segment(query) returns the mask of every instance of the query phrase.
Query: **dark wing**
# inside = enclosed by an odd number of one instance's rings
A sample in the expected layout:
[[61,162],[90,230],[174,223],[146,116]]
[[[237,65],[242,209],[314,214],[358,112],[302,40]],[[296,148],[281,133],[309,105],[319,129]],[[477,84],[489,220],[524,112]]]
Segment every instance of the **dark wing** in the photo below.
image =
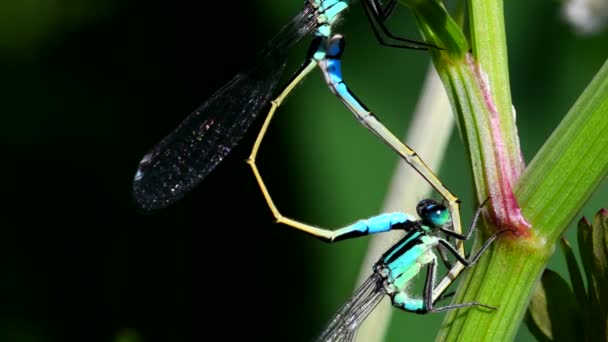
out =
[[141,208],[148,210],[158,209],[167,206],[181,198],[207,176],[222,160],[240,140],[259,113],[271,99],[285,66],[289,47],[295,44],[314,29],[314,19],[311,15],[311,10],[307,7],[287,24],[270,42],[267,49],[262,52],[255,66],[244,72],[238,74],[185,119],[177,128],[154,147],[143,157],[138,167],[133,184],[133,191],[135,199]]
[[375,272],[357,289],[353,295],[335,314],[326,328],[315,341],[322,342],[354,341],[359,327],[372,310],[377,306],[385,294],[385,291],[382,284],[383,278]]

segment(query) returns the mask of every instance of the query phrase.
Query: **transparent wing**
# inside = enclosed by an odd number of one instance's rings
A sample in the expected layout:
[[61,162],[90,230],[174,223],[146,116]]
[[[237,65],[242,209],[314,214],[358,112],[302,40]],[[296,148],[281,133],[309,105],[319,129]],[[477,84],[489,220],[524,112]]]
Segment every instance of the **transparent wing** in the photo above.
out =
[[369,314],[378,304],[382,299],[385,294],[382,282],[383,278],[379,275],[374,273],[357,289],[353,295],[335,314],[326,328],[315,341],[322,342],[353,341],[359,327]]
[[255,66],[244,72],[238,74],[185,119],[177,128],[154,147],[143,157],[138,167],[133,184],[133,191],[136,201],[143,209],[150,210],[164,207],[181,198],[214,169],[239,141],[259,113],[271,99],[286,63],[288,49],[315,28],[310,8],[306,7],[287,24],[270,42],[267,49],[262,52]]

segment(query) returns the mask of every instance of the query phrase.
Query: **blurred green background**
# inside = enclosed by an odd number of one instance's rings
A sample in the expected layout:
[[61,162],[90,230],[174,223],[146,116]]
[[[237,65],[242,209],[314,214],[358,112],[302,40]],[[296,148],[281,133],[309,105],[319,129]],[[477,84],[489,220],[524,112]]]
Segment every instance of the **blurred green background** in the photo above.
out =
[[[274,223],[245,162],[256,134],[252,131],[206,181],[176,205],[152,214],[139,213],[131,199],[131,181],[140,158],[199,104],[234,76],[301,7],[301,1],[173,2],[123,0],[85,1],[6,0],[0,3],[0,140],[5,160],[1,172],[3,200],[0,258],[0,341],[180,341],[199,340],[217,333],[233,340],[244,334],[254,338],[306,341],[315,336],[351,292],[369,238],[329,245]],[[283,214],[332,229],[379,212],[397,157],[359,124],[329,92],[318,71],[301,84],[279,112],[258,159],[267,184]],[[528,163],[608,56],[608,34],[580,38],[561,19],[557,2],[505,2],[512,91],[524,158]],[[429,63],[427,53],[378,47],[359,4],[353,5],[338,29],[347,39],[344,74],[352,89],[397,135],[404,135]],[[462,199],[465,223],[472,213],[472,191],[467,159],[455,133],[440,175],[449,188]],[[395,312],[388,340],[431,340],[444,315],[415,316]],[[419,35],[407,10],[400,7],[389,23],[399,35],[417,39]],[[579,216],[591,217],[600,207],[607,207],[608,190],[604,183]],[[307,48],[307,39],[292,52],[287,74],[300,64]],[[567,276],[560,252],[549,265]],[[533,339],[523,326],[516,340]],[[421,199],[423,194],[403,194]]]

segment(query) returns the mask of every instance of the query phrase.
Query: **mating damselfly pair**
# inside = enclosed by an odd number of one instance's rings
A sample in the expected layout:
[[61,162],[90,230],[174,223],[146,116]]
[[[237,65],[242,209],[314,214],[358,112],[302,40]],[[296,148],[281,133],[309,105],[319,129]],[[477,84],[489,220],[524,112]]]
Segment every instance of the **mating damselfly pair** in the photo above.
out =
[[[461,241],[468,239],[473,231],[474,225],[463,235],[458,198],[447,189],[417,154],[394,135],[357,98],[345,84],[341,73],[341,59],[345,48],[343,36],[333,33],[334,25],[350,5],[350,0],[306,0],[303,8],[270,42],[253,67],[240,73],[193,112],[171,133],[142,158],[133,183],[134,197],[142,208],[152,210],[167,206],[180,199],[206,177],[240,140],[259,113],[269,106],[266,118],[255,142],[248,162],[276,221],[305,232],[327,242],[332,242],[365,235],[399,229],[407,232],[406,236],[386,252],[374,267],[373,274],[337,314],[320,336],[320,340],[353,340],[359,325],[385,294],[390,296],[394,305],[406,311],[421,313],[440,311],[475,305],[488,306],[474,302],[435,307],[435,302],[444,298],[444,292],[463,267],[473,264],[501,232],[491,236],[471,259],[466,258],[462,243],[452,244],[451,237]],[[419,218],[400,213],[383,214],[336,230],[324,229],[282,216],[273,201],[255,162],[257,154],[274,113],[294,88],[316,67],[320,69],[329,88],[359,121],[415,169],[447,202],[449,209],[433,200],[421,201],[417,208]],[[431,45],[401,38],[390,33],[384,23],[396,5],[396,0],[383,4],[378,0],[363,0],[362,4],[377,37],[384,45],[417,49],[438,48]],[[280,92],[275,91],[284,68],[288,50],[310,33],[313,37],[306,59]],[[447,267],[452,268],[446,252],[453,254],[461,268],[456,267],[436,287],[437,258],[433,249],[438,250]],[[426,268],[427,274],[423,293],[420,298],[411,297],[407,290],[410,280]]]

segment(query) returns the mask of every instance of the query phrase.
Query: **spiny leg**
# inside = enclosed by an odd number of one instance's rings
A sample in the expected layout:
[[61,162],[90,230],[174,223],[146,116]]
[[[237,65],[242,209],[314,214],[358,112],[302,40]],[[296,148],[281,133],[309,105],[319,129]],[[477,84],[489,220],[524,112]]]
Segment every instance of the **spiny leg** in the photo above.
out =
[[[380,4],[376,4],[375,1],[365,0],[367,1],[363,1],[363,8],[376,39],[381,45],[389,47],[409,49],[420,50],[427,50],[429,47],[434,48],[438,48],[435,45],[427,43],[400,37],[393,34],[386,26],[384,22],[392,12],[396,1],[387,5],[387,9],[382,8]],[[400,42],[400,44],[386,42],[376,27],[378,25],[382,33],[387,37],[396,41]]]
[[[452,265],[447,256],[447,248],[443,244],[439,244],[437,247],[443,261],[449,271],[447,275],[442,280],[440,284],[442,291],[448,287],[464,269],[466,265],[459,263]],[[441,231],[446,234],[446,240],[449,245],[452,245],[451,237],[463,241],[465,241],[469,239],[476,228],[478,220],[482,211],[483,206],[490,200],[489,196],[478,208],[475,213],[472,221],[468,229],[466,234],[459,234],[450,229],[440,227]]]
[[378,14],[382,21],[385,21],[390,15],[394,9],[395,6],[397,1],[395,0],[390,0],[383,8],[383,5],[377,0],[369,0],[365,2],[370,5],[374,11],[374,12]]
[[472,306],[480,306],[491,309],[495,309],[495,308],[476,302],[476,301],[465,303],[449,305],[441,307],[434,307],[434,304],[438,301],[453,295],[453,293],[447,294],[440,293],[437,299],[433,299],[437,267],[437,263],[436,256],[430,251],[428,251],[430,257],[427,264],[427,269],[422,298],[411,298],[404,292],[400,292],[392,297],[393,305],[405,311],[418,313],[419,314],[425,314],[431,312],[439,312],[454,309]]
[[436,304],[439,301],[444,300],[451,297],[455,295],[455,291],[451,291],[453,292],[446,293],[442,293],[435,301]]
[[510,229],[506,229],[499,231],[490,236],[482,246],[470,260],[467,260],[464,256],[459,254],[455,247],[453,247],[450,243],[443,239],[438,239],[438,242],[445,247],[457,258],[459,262],[463,264],[466,267],[468,267],[475,264],[481,256],[487,249],[490,245],[498,236],[502,234],[510,231]]
[[[447,188],[417,154],[417,153],[406,145],[378,120],[376,116],[364,106],[349,89],[342,78],[341,65],[341,57],[344,50],[344,41],[341,35],[336,35],[330,38],[325,59],[320,61],[319,65],[325,77],[326,82],[331,90],[346,106],[359,121],[362,125],[366,127],[377,136],[420,174],[447,202],[450,210],[454,232],[462,235],[462,230],[460,214],[460,200],[450,192]],[[464,256],[464,248],[461,240],[456,243],[459,252]]]
[[476,228],[478,220],[481,214],[483,206],[489,201],[490,197],[483,201],[480,205],[476,211],[467,231],[466,234],[460,234],[450,229],[447,229],[443,227],[440,227],[440,230],[447,235],[447,240],[451,243],[449,237],[453,237],[459,240],[465,241],[469,239]]
[[449,259],[447,254],[447,250],[442,246],[444,245],[438,245],[437,248],[439,252],[441,258],[445,266],[448,270],[452,268],[453,266],[452,262]]
[[439,307],[434,307],[434,303],[439,300],[446,297],[441,297],[442,293],[437,300],[433,300],[434,289],[435,285],[435,279],[437,267],[435,259],[433,259],[427,267],[427,275],[425,280],[424,291],[424,307],[427,312],[440,312],[455,309],[466,307],[477,306],[485,307],[486,308],[496,310],[496,308],[474,301],[465,303],[453,304],[445,306]]
[[469,267],[475,264],[486,250],[487,250],[492,242],[501,235],[512,230],[508,229],[504,229],[491,235],[473,257],[468,260],[455,249],[450,243],[443,239],[438,239],[438,242],[454,255],[459,262],[450,269],[446,275],[436,287],[434,288],[432,296],[434,301],[437,301],[440,296],[452,283],[465,267]]
[[[465,268],[466,266],[461,263],[457,263],[452,267],[448,267],[448,273],[444,277],[436,288],[433,297],[436,302],[438,300],[438,296],[447,289]],[[488,197],[478,208],[476,211],[473,219],[466,234],[465,235],[459,234],[451,230],[442,227],[439,229],[447,235],[447,240],[451,245],[450,237],[454,237],[461,241],[468,240],[476,228],[477,223],[482,211],[483,206],[489,201],[490,197]],[[445,251],[445,247],[439,248],[441,253],[441,251]],[[462,251],[460,250],[457,252],[462,253]]]

